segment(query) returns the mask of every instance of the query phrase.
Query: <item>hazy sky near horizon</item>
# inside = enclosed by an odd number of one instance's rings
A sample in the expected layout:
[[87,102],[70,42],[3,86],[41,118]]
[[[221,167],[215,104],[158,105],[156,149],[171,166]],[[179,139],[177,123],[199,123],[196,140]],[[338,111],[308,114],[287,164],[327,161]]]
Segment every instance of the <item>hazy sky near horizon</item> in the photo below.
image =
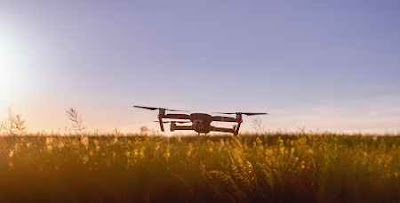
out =
[[[77,107],[89,129],[135,131],[141,126],[157,127],[152,122],[157,113],[131,109],[133,104],[179,108],[209,112],[216,111],[269,111],[271,115],[261,118],[266,129],[274,130],[281,129],[287,130],[306,129],[312,130],[400,132],[400,1],[394,0],[371,1],[361,0],[319,1],[315,0],[301,1],[278,0],[274,1],[174,1],[86,1],[82,0],[76,1],[20,1],[2,0],[0,6],[0,118],[6,118],[8,107],[23,115],[30,130],[63,130],[68,124],[65,114],[65,108]],[[251,131],[253,118],[247,118],[244,128]]]

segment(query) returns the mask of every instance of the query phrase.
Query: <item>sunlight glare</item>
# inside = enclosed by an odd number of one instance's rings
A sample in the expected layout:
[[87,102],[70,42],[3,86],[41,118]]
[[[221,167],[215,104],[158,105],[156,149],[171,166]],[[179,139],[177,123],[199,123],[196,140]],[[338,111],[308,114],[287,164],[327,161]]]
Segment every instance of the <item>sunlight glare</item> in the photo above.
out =
[[11,102],[15,88],[15,85],[18,78],[18,71],[17,63],[19,58],[16,50],[17,48],[13,42],[6,38],[0,38],[0,45],[1,43],[0,50],[0,112],[7,108],[11,105]]
[[3,64],[1,64],[0,73],[0,110],[3,110],[7,108],[10,104],[11,97],[12,91],[12,72],[3,66]]

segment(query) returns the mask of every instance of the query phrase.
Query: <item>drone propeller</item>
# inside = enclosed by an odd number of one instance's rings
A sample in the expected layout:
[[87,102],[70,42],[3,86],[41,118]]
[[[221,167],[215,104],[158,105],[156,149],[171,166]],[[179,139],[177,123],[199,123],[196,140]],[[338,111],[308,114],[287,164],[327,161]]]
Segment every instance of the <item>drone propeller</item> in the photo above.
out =
[[[168,123],[174,123],[172,122],[182,124],[186,123],[190,123],[190,121],[164,121],[161,123],[165,123],[163,124]],[[160,121],[159,121],[155,121],[153,122],[160,123]]]
[[224,112],[215,112],[219,114],[232,115],[244,115],[251,116],[262,115],[266,115],[269,113],[262,113],[246,112],[228,112],[230,113]]
[[158,107],[154,107],[140,106],[135,105],[132,107],[136,108],[140,108],[148,110],[160,110],[175,111],[184,111],[186,110],[181,110],[171,109]]

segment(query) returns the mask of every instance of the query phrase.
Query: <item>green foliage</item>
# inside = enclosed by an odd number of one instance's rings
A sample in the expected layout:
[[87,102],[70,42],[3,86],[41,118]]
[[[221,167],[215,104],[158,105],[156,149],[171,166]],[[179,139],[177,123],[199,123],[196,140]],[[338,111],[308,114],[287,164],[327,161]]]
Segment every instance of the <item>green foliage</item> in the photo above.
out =
[[394,202],[400,201],[400,138],[394,136],[390,137],[319,135],[265,135],[259,136],[245,135],[237,137],[226,136],[212,137],[109,136],[9,136],[0,138],[0,202],[21,201],[86,201],[107,202],[111,201],[150,202],[208,202],[212,201],[225,202],[285,202],[290,201],[313,202],[341,202],[345,201]]

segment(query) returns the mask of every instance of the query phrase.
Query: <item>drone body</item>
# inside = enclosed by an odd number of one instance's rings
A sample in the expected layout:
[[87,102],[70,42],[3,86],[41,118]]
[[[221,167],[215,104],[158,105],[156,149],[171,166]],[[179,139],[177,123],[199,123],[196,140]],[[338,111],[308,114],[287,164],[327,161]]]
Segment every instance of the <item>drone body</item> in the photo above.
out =
[[[206,134],[212,131],[221,132],[231,133],[234,135],[238,135],[241,124],[243,122],[242,115],[252,116],[257,115],[265,115],[268,113],[247,113],[243,112],[227,113],[220,113],[218,114],[236,115],[236,117],[218,116],[213,116],[209,114],[203,113],[180,114],[170,113],[165,113],[168,111],[182,111],[180,110],[175,110],[171,109],[154,107],[138,106],[134,106],[132,107],[145,109],[150,110],[159,110],[158,118],[158,122],[160,126],[161,131],[164,132],[164,123],[170,123],[170,131],[185,130],[192,130],[196,131],[199,135],[202,133]],[[210,124],[213,122],[225,122],[238,123],[231,128],[217,127]],[[163,119],[175,119],[172,121],[163,121]],[[179,124],[184,124],[186,123],[191,123],[191,125],[176,125]]]

